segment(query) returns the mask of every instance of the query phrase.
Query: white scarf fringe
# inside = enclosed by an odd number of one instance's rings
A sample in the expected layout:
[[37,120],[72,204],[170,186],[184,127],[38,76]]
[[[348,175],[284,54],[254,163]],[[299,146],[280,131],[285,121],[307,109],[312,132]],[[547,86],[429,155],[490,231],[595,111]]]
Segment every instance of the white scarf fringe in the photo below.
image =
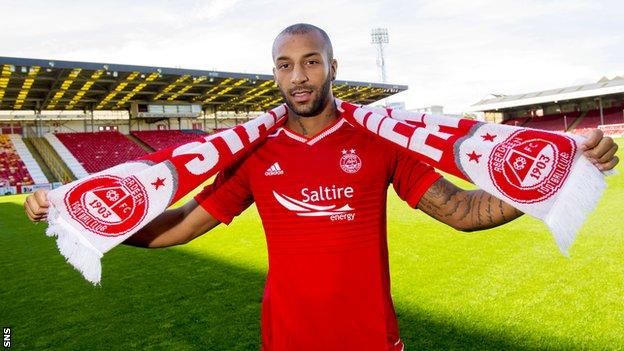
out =
[[51,206],[48,213],[49,226],[46,231],[46,235],[52,237],[57,237],[57,246],[60,252],[70,264],[82,274],[87,280],[95,285],[100,283],[101,279],[101,259],[104,255],[98,250],[78,231],[68,224],[55,208]]

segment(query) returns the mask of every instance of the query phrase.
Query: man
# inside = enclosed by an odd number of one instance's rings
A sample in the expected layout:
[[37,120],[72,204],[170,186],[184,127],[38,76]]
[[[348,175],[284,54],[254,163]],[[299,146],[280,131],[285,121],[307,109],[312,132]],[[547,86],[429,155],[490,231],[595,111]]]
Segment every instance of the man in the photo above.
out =
[[[410,157],[406,152],[393,144],[382,142],[346,122],[337,110],[331,88],[337,69],[330,40],[323,30],[308,24],[297,24],[284,29],[273,43],[274,77],[289,108],[288,121],[252,153],[219,175],[214,183],[180,208],[168,210],[126,241],[130,245],[145,247],[164,247],[187,243],[222,222],[227,224],[251,204],[256,203],[266,234],[269,259],[269,268],[262,308],[262,344],[264,350],[398,350],[403,349],[390,293],[385,210],[387,186],[392,183],[398,195],[410,205],[459,230],[468,231],[489,228],[511,221],[523,213],[481,190],[466,191],[458,188],[438,175],[431,167]],[[616,144],[595,130],[586,142],[587,154],[601,170],[612,169],[617,163]],[[26,212],[33,221],[45,218],[47,204],[44,192],[39,192],[26,199]]]

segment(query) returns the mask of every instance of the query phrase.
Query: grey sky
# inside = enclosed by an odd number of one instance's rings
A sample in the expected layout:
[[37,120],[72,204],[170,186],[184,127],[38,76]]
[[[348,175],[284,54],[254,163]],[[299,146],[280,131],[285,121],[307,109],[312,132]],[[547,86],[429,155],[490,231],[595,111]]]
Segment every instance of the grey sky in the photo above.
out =
[[170,1],[0,1],[0,56],[62,59],[262,73],[270,73],[272,65],[270,51],[273,37],[287,25],[298,22],[308,22],[324,28],[332,39],[339,64],[338,79],[368,81],[379,81],[375,49],[370,43],[370,30],[375,27],[388,27],[390,42],[385,52],[389,82],[409,85],[409,90],[391,100],[405,101],[408,109],[435,104],[444,105],[446,112],[460,113],[489,93],[518,93],[596,81],[602,76],[624,75],[624,23],[621,16],[624,11],[624,1],[532,1],[484,0],[462,1],[438,0],[414,1],[280,1],[192,0]]

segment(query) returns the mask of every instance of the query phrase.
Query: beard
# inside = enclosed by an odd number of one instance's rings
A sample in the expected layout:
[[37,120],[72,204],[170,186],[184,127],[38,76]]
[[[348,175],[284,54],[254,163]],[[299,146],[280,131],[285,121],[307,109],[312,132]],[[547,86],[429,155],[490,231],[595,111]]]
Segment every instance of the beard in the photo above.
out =
[[298,108],[294,103],[290,101],[291,92],[284,92],[280,86],[279,90],[289,109],[301,117],[311,117],[316,116],[322,112],[329,100],[329,93],[332,81],[329,73],[322,84],[320,90],[310,85],[303,85],[290,90],[301,89],[301,88],[313,91],[317,93],[315,98],[308,107]]

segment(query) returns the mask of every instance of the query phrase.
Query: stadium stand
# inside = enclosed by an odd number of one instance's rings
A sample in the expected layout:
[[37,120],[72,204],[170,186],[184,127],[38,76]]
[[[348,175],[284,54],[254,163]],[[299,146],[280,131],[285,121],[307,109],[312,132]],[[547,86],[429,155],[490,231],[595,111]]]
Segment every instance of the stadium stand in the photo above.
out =
[[514,126],[523,126],[528,120],[529,122],[530,117],[518,117],[520,118],[515,118],[506,120],[501,123]]
[[44,174],[41,168],[25,144],[20,136],[12,133],[9,137],[13,145],[16,152],[22,160],[35,184],[45,184],[49,182],[48,178]]
[[538,129],[563,132],[564,131],[571,126],[572,123],[580,116],[580,112],[571,112],[569,113],[563,113],[548,115],[540,117],[534,117],[529,120],[524,126],[526,127]]
[[[497,123],[502,120],[502,124],[513,125],[520,125],[533,128],[557,131],[565,131],[583,135],[588,129],[600,128],[609,136],[622,136],[624,132],[624,76],[616,76],[611,79],[604,77],[594,83],[589,83],[552,89],[515,94],[490,94],[485,98],[471,106],[471,111],[483,112],[483,117],[485,121]],[[577,111],[575,112],[561,113],[556,111]]]
[[24,143],[28,145],[29,143],[39,155],[50,171],[55,178],[63,183],[67,183],[76,179],[72,172],[63,160],[53,148],[46,138],[33,136],[29,138],[24,138]]
[[196,130],[160,130],[156,131],[134,131],[130,133],[155,150],[161,150],[165,148],[189,142],[208,134],[202,131]]
[[539,117],[521,117],[508,119],[501,123],[515,126],[521,126],[538,129],[563,132],[566,131],[578,134],[583,134],[591,129],[598,128],[602,129],[609,135],[619,136],[624,133],[622,129],[624,124],[624,106],[614,106],[612,107],[603,109],[603,114],[604,126],[601,122],[600,113],[600,109],[595,109],[584,112],[578,111],[566,113],[551,114]]
[[87,171],[83,166],[78,160],[60,140],[55,135],[51,133],[47,133],[44,137],[49,143],[59,156],[65,164],[70,170],[77,179],[83,178],[89,175]]
[[19,156],[14,147],[9,135],[4,134],[0,134],[0,179],[12,186],[21,185],[27,185],[34,184],[34,182],[28,171],[26,166]]
[[20,124],[14,123],[0,123],[0,134],[20,134],[20,136],[23,132],[23,129]]
[[[73,156],[86,172],[91,173],[95,173],[124,162],[132,160],[144,155],[146,152],[119,132],[109,132],[73,133],[58,133],[54,135],[59,142],[63,144],[68,151]],[[70,168],[75,173],[72,168],[69,163],[57,148],[57,146],[48,138],[49,141],[65,161]],[[78,178],[83,177],[75,174]]]
[[[578,130],[582,130],[590,128],[596,128],[601,125],[600,110],[597,109],[589,111],[586,115],[575,128],[575,132]],[[623,106],[616,106],[604,109],[603,108],[604,125],[624,123],[624,115],[622,110]]]

